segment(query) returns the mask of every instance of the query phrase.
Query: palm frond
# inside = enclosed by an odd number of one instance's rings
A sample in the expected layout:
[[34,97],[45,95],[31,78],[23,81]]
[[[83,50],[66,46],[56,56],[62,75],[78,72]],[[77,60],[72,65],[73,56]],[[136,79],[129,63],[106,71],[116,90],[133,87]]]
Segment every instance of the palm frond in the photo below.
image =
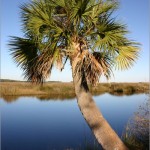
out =
[[38,44],[35,42],[29,39],[19,38],[21,37],[13,37],[15,36],[11,37],[11,39],[9,43],[11,55],[13,56],[13,58],[18,65],[19,66],[23,67],[25,66],[27,62],[31,62],[34,61],[35,57],[36,59],[37,57],[40,52],[38,49]]
[[75,73],[79,72],[82,77],[82,71],[85,71],[86,78],[90,83],[95,84],[98,82],[100,76],[103,74],[109,79],[112,74],[112,69],[115,63],[117,69],[128,69],[138,57],[139,50],[138,43],[130,41],[127,37],[128,30],[125,24],[121,23],[111,16],[112,14],[118,7],[119,2],[108,0],[42,0],[33,0],[28,3],[21,4],[21,16],[23,29],[25,38],[12,37],[9,45],[11,46],[11,54],[16,63],[24,70],[24,75],[29,81],[43,82],[50,74],[54,63],[61,70],[63,69],[67,59],[68,58],[76,62]]
[[43,82],[50,74],[52,68],[53,62],[53,57],[50,53],[49,55],[49,51],[41,52],[40,51],[36,42],[29,39],[25,39],[17,37],[11,37],[10,44],[9,43],[11,54],[13,57],[13,58],[18,65],[19,66],[23,69],[25,78],[27,78],[27,80],[35,82]]
[[120,46],[118,50],[118,51],[117,55],[115,59],[116,67],[117,69],[121,69],[121,70],[130,68],[132,66],[136,59],[138,59],[139,53],[139,48],[135,46]]
[[21,12],[21,16],[23,24],[23,28],[24,32],[28,35],[32,34],[36,37],[38,37],[40,34],[41,30],[44,30],[44,32],[48,32],[53,25],[53,20],[51,14],[52,14],[52,10],[50,6],[46,5],[48,4],[43,2],[45,1],[33,1],[30,3],[21,5],[20,7],[22,11]]
[[92,38],[92,36],[90,37],[94,40],[92,40],[94,44],[92,49],[96,49],[97,48],[103,51],[103,50],[106,51],[106,50],[111,51],[115,51],[115,47],[116,47],[125,43],[126,43],[127,40],[125,36],[128,32],[126,28],[126,25],[119,23],[116,22],[115,19],[109,18],[110,17],[106,18],[108,19],[104,18],[99,19],[97,26],[96,24],[97,33],[94,33]]

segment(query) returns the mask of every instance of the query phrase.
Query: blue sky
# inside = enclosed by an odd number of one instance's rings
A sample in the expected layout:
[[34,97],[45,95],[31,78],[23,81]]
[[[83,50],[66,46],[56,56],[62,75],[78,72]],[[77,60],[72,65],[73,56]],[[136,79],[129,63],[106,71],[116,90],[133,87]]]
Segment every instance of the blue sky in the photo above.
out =
[[[120,0],[120,7],[118,11],[116,13],[117,19],[121,20],[122,21],[126,24],[128,25],[128,30],[132,33],[128,34],[129,38],[141,43],[141,47],[140,58],[139,58],[131,69],[123,71],[117,71],[119,70],[114,71],[114,77],[109,81],[116,82],[142,82],[149,81],[149,15],[148,17],[149,11],[149,4],[148,0]],[[9,42],[9,36],[19,36],[23,37],[23,34],[21,30],[21,25],[20,12],[19,5],[25,2],[28,2],[28,0],[2,0],[1,3],[1,58],[1,79],[9,79],[22,80],[24,79],[23,75],[23,71],[18,67],[17,66],[12,59],[9,53],[8,40]],[[66,69],[61,72],[55,69],[53,71],[51,77],[47,80],[69,81],[73,80],[72,79],[71,68],[71,67],[67,64]],[[102,81],[106,81],[103,77],[99,80]]]

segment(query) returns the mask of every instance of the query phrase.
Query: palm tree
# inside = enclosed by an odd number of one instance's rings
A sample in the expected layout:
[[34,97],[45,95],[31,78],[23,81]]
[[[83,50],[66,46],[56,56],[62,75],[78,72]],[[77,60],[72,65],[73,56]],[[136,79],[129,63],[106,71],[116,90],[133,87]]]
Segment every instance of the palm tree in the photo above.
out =
[[122,150],[127,149],[126,147],[104,118],[95,104],[89,91],[88,84],[96,85],[98,82],[101,75],[104,75],[108,80],[112,74],[112,67],[115,67],[119,69],[126,69],[132,66],[138,55],[139,48],[137,43],[128,39],[126,35],[128,32],[125,25],[121,23],[112,17],[112,13],[117,9],[119,4],[116,1],[104,0],[33,0],[31,2],[21,5],[21,15],[24,34],[24,38],[16,37],[12,37],[9,44],[11,46],[10,50],[13,57],[17,64],[23,69],[25,78],[30,81],[38,83],[43,83],[46,78],[50,76],[52,68],[56,65],[61,71],[69,58],[72,69],[72,73],[78,105],[84,117],[99,143],[101,144],[103,148],[109,150],[118,149]]

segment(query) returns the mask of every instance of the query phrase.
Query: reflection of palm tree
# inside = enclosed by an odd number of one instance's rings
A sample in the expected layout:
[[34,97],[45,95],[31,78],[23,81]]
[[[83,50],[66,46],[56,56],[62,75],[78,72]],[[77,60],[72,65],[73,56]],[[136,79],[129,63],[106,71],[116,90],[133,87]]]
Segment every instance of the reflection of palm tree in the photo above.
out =
[[112,66],[116,64],[116,68],[123,69],[129,68],[137,57],[138,51],[137,43],[128,40],[125,36],[127,32],[125,25],[121,24],[111,17],[111,15],[119,4],[115,1],[89,0],[61,0],[57,1],[51,0],[46,0],[40,1],[36,0],[21,6],[22,14],[23,30],[25,34],[25,38],[13,37],[10,43],[12,55],[15,60],[22,68],[25,76],[29,81],[38,82],[43,82],[50,74],[52,69],[55,64],[61,70],[63,69],[66,63],[67,59],[70,59],[70,63],[72,67],[72,75],[74,83],[76,96],[78,100],[78,104],[83,115],[96,137],[98,141],[102,145],[104,149],[126,149],[123,143],[112,129],[99,111],[94,102],[88,88],[87,82],[94,85],[98,82],[99,78],[103,73],[108,79],[112,72]]
[[149,148],[149,99],[148,101],[139,107],[138,111],[134,114],[133,118],[130,119],[127,125],[123,134],[123,139],[127,145],[133,149],[138,150],[148,150]]

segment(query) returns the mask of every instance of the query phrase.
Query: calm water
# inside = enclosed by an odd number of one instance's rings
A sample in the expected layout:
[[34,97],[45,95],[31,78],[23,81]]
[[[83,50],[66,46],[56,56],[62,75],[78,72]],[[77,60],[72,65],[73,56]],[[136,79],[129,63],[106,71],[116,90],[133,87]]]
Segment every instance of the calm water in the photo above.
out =
[[[1,140],[2,150],[64,150],[68,148],[77,149],[83,149],[87,143],[90,145],[94,144],[94,139],[92,134],[89,128],[84,120],[78,107],[75,99],[68,99],[64,100],[56,99],[58,100],[51,99],[41,100],[34,97],[21,97],[16,100],[9,102],[3,99],[0,99],[1,105]],[[121,136],[124,128],[129,118],[136,112],[138,108],[146,99],[146,95],[144,94],[128,96],[114,96],[107,94],[98,96],[94,96],[95,101],[97,105],[100,109],[104,116],[108,121],[116,132]]]

